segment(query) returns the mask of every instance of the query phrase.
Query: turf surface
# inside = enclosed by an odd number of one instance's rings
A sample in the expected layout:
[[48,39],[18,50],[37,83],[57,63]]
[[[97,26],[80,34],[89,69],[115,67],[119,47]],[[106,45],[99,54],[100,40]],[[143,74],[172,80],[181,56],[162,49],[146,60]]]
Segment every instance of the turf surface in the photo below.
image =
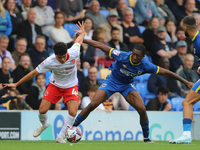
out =
[[193,141],[192,144],[177,144],[179,145],[174,144],[170,144],[169,145],[167,141],[155,141],[155,143],[145,143],[141,141],[79,141],[81,142],[70,144],[72,143],[59,144],[61,143],[56,143],[53,141],[20,141],[14,140],[0,140],[0,150],[200,150],[200,141]]

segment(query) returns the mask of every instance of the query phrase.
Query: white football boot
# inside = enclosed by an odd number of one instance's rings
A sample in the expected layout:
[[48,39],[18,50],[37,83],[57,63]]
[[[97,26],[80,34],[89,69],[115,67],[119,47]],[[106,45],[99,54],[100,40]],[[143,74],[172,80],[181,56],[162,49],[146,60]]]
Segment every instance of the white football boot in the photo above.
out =
[[191,137],[190,137],[183,135],[182,136],[177,139],[175,139],[168,142],[171,144],[191,144],[192,140]]
[[34,137],[38,137],[47,127],[48,129],[49,124],[48,122],[46,126],[41,125],[34,131],[33,135]]

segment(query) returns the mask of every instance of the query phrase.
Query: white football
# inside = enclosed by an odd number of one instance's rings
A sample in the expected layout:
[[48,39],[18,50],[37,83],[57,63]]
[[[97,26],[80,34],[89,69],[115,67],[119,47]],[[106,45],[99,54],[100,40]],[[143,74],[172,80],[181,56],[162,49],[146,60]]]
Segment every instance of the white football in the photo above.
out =
[[70,127],[72,128],[68,128],[66,132],[66,138],[69,142],[74,143],[75,143],[81,140],[82,136],[82,133],[79,127]]

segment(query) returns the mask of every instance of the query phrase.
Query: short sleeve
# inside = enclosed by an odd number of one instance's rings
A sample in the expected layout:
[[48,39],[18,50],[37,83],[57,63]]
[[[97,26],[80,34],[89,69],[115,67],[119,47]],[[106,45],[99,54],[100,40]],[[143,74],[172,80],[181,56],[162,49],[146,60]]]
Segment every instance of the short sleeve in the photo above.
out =
[[116,49],[112,48],[109,53],[109,56],[114,58],[114,59],[118,61],[122,60],[124,55],[126,52],[123,52]]
[[157,74],[159,73],[159,66],[155,65],[152,63],[149,62],[147,63],[145,69],[146,67],[146,73],[150,73]]
[[74,43],[70,49],[69,48],[68,52],[71,57],[73,54],[73,57],[77,57],[78,58],[80,54],[80,44],[78,43]]
[[37,72],[40,73],[44,73],[48,71],[50,71],[49,66],[48,60],[46,59],[36,67]]

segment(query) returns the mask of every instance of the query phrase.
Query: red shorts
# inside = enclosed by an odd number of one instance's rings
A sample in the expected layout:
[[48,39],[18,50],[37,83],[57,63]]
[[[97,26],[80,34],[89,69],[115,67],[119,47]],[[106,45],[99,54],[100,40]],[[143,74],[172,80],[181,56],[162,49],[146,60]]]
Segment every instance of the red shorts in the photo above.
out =
[[47,88],[43,96],[43,99],[47,100],[54,104],[58,102],[61,99],[62,95],[64,99],[64,103],[65,105],[67,101],[74,100],[79,101],[78,92],[78,85],[75,86],[70,88],[63,89],[56,86],[50,83],[49,83]]

